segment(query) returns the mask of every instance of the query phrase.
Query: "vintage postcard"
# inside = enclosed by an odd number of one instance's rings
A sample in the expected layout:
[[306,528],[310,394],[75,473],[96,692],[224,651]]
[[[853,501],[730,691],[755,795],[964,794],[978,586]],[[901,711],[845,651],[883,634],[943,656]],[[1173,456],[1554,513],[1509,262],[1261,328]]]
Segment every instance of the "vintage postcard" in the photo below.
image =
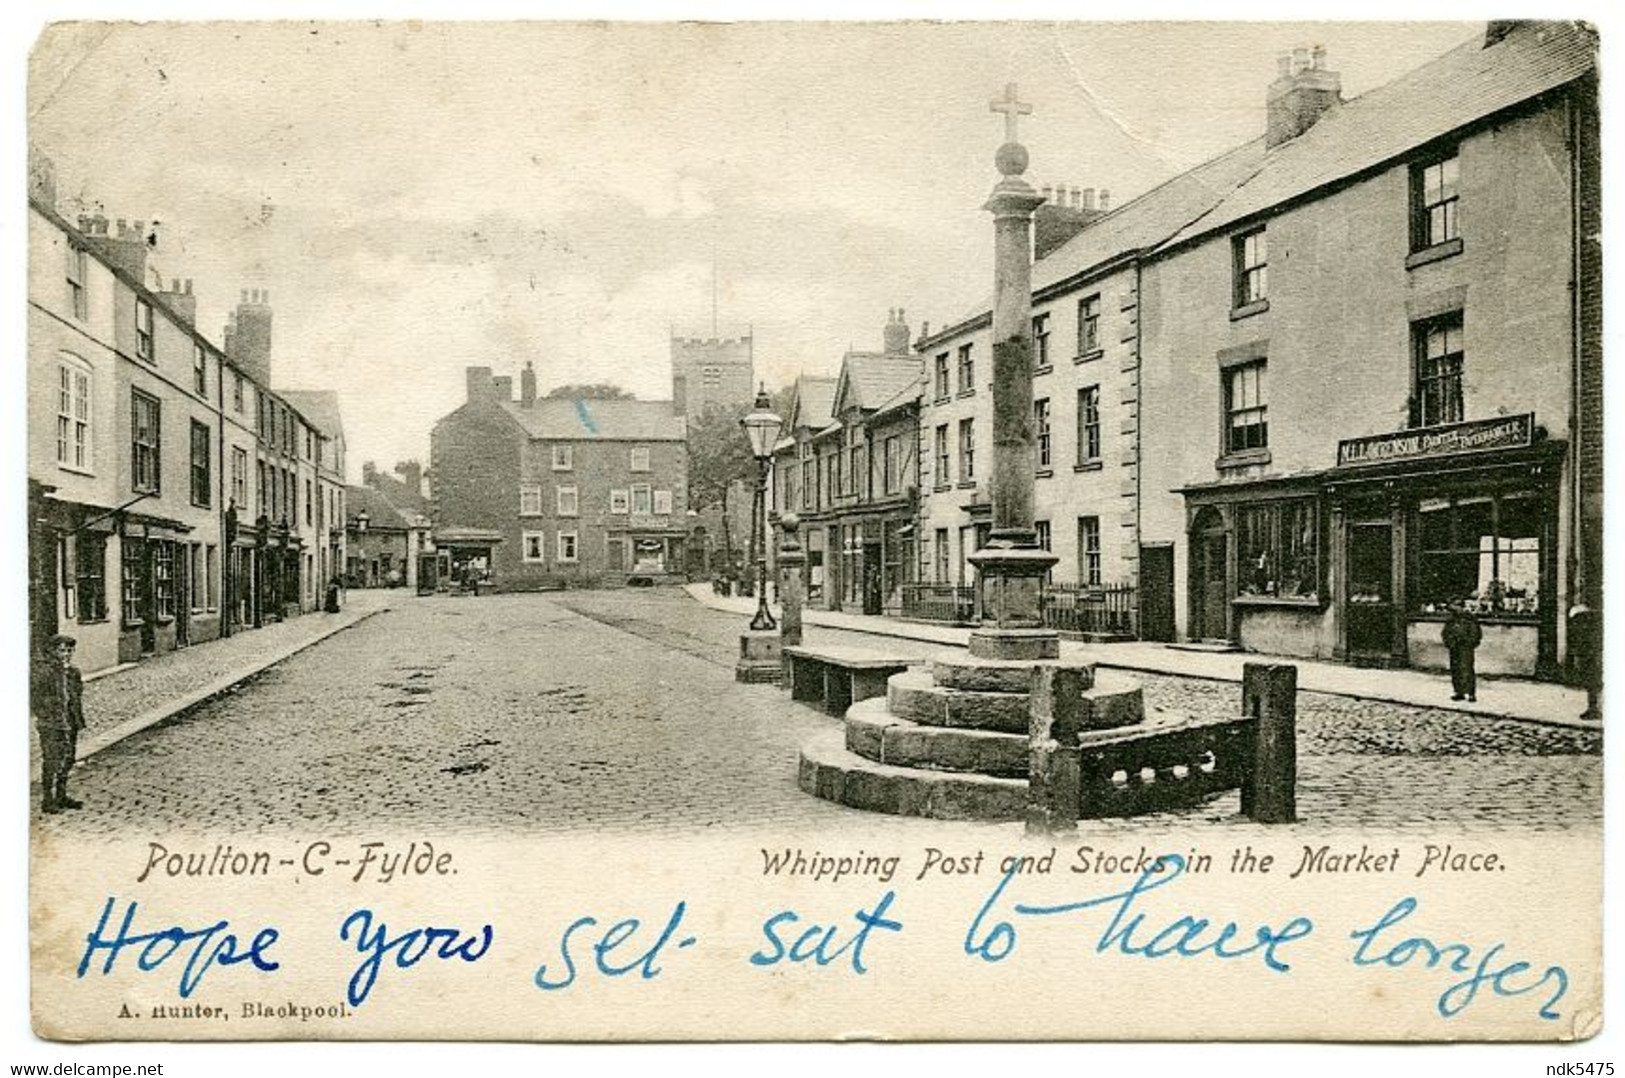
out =
[[30,1021],[42,1041],[1583,1041],[1603,1026],[1603,429],[1599,32],[1582,21],[1430,23],[742,22],[60,22],[41,31],[29,55],[26,350]]

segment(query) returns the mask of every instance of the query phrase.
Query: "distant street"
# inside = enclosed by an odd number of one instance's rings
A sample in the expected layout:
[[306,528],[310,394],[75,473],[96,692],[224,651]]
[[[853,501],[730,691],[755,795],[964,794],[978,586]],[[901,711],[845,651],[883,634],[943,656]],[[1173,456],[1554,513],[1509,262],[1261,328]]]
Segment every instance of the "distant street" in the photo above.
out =
[[[295,826],[539,833],[591,829],[684,833],[735,826],[825,827],[859,822],[924,829],[929,822],[879,820],[805,796],[795,787],[796,750],[807,736],[836,722],[768,686],[741,686],[732,680],[741,618],[703,608],[675,588],[466,598],[401,598],[395,608],[312,647],[211,704],[119,743],[79,766],[73,784],[87,808],[43,821],[45,827],[89,834],[199,827],[246,834]],[[1316,825],[1483,830],[1601,826],[1601,734],[1305,693],[1300,696],[1300,813]],[[1236,685],[1145,675],[1148,707],[1208,711],[1238,707]],[[1187,816],[1157,819],[1154,823],[1232,821],[1236,808],[1233,794]],[[819,641],[875,645],[877,637],[812,629]],[[888,649],[930,654],[934,645],[888,640]],[[1102,829],[1145,826],[1125,820]]]

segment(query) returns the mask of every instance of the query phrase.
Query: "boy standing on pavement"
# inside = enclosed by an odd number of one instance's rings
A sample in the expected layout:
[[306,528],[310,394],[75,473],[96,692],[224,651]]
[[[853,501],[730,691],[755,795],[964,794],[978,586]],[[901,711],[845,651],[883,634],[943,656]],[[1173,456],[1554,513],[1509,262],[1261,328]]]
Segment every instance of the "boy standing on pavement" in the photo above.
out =
[[1475,651],[1482,638],[1482,629],[1475,615],[1467,609],[1462,601],[1458,600],[1450,604],[1443,630],[1443,641],[1448,651],[1453,690],[1452,700],[1476,701]]
[[67,795],[68,776],[75,759],[78,733],[85,727],[82,706],[82,677],[72,660],[76,642],[72,636],[57,633],[49,642],[50,650],[36,668],[31,689],[31,706],[40,740],[42,760],[42,811],[49,814],[82,807],[82,803]]

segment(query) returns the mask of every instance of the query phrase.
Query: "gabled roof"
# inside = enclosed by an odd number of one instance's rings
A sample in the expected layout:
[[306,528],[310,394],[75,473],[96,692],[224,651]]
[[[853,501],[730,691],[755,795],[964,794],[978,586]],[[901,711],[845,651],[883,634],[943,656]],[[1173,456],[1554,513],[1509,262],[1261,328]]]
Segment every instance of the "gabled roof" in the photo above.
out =
[[274,390],[276,394],[292,406],[313,426],[327,438],[343,438],[343,426],[338,396],[335,390]]
[[848,352],[844,358],[831,411],[837,416],[854,407],[866,412],[873,411],[889,401],[901,390],[919,381],[922,360],[911,354],[900,355],[868,352]]
[[532,439],[611,441],[683,441],[687,435],[684,415],[674,413],[672,401],[654,401],[562,398],[540,398],[528,407],[516,401],[499,402],[502,409],[524,428]]
[[369,519],[369,528],[381,528],[406,531],[410,526],[408,518],[377,490],[367,486],[346,486],[346,509],[351,522],[355,521],[360,513],[365,511]]
[[1228,226],[1381,164],[1581,77],[1595,67],[1597,42],[1591,30],[1574,23],[1524,23],[1487,48],[1482,32],[1434,61],[1329,110],[1308,131],[1268,151],[1257,174],[1231,192],[1211,213],[1187,226],[1169,241],[1172,246]]
[[803,428],[820,429],[828,424],[831,418],[838,378],[823,376],[801,375],[796,379],[793,400],[786,426],[787,432]]
[[370,487],[405,515],[426,513],[428,509],[427,500],[420,491],[413,490],[409,485],[395,476],[381,471],[374,471]]

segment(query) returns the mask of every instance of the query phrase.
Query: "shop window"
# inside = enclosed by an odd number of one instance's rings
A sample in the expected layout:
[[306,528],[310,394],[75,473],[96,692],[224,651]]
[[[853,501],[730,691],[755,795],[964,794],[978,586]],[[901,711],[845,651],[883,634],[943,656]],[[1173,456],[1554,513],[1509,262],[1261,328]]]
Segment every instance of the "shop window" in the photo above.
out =
[[161,620],[173,619],[175,612],[175,544],[167,541],[161,541],[154,544],[153,559],[153,586],[156,617]]
[[1413,328],[1415,355],[1414,425],[1425,427],[1460,422],[1465,418],[1464,399],[1464,335],[1462,313],[1458,311],[1449,315],[1417,324]]
[[1037,466],[1040,471],[1048,471],[1052,466],[1052,437],[1050,417],[1050,399],[1041,398],[1034,401],[1034,421],[1037,443]]
[[1315,501],[1307,500],[1239,506],[1236,513],[1236,537],[1238,561],[1237,595],[1246,597],[1313,600],[1318,597],[1319,566],[1318,555],[1318,518]]
[[83,623],[105,620],[107,616],[105,575],[106,553],[106,539],[102,533],[79,531],[74,538],[75,555],[73,561],[77,608],[77,620]]
[[1425,500],[1418,505],[1418,550],[1417,579],[1411,595],[1418,613],[1443,615],[1451,602],[1460,601],[1480,616],[1537,616],[1540,608],[1541,517],[1538,498],[1531,493]]
[[1233,454],[1268,447],[1266,379],[1266,362],[1256,361],[1229,368],[1224,373],[1226,421],[1224,452]]
[[121,578],[121,614],[124,625],[139,625],[143,620],[141,616],[143,606],[140,585],[143,574],[143,560],[146,555],[146,545],[144,541],[125,536],[121,541],[120,548]]

